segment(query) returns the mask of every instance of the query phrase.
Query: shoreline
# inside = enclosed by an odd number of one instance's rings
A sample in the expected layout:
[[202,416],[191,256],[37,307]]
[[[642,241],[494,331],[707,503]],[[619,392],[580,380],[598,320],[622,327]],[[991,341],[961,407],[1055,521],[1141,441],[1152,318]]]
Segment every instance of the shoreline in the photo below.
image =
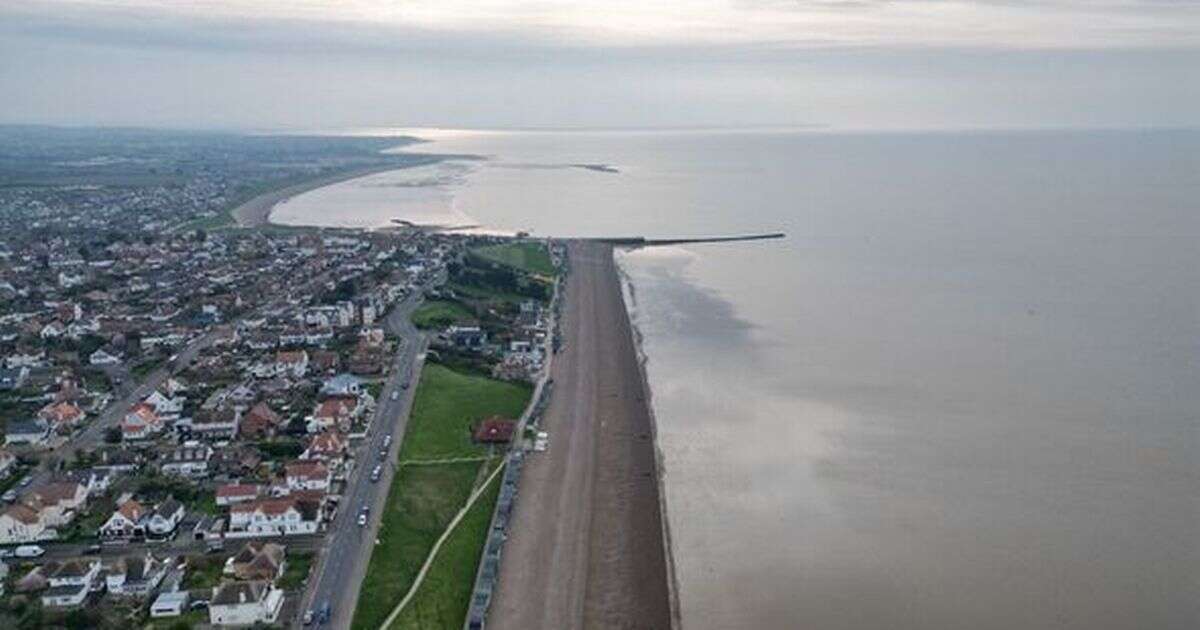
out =
[[521,476],[521,490],[501,562],[498,584],[487,625],[498,629],[555,628],[652,628],[662,630],[677,627],[672,591],[669,551],[665,544],[658,454],[653,438],[654,428],[633,334],[611,245],[577,240],[568,243],[570,271],[568,275],[562,325],[564,344],[551,369],[555,385],[541,426],[550,434],[550,449],[528,457]]
[[380,173],[428,165],[440,161],[441,157],[423,157],[406,163],[376,164],[325,175],[261,194],[241,204],[230,211],[235,226],[243,228],[258,227],[271,224],[270,216],[277,205],[303,193],[339,183]]
[[682,626],[679,587],[675,565],[666,489],[666,472],[663,454],[659,438],[658,421],[653,404],[653,391],[650,385],[648,370],[649,357],[644,348],[644,335],[638,326],[634,315],[637,305],[636,288],[631,278],[616,261],[617,251],[613,251],[615,273],[622,288],[622,299],[636,354],[645,403],[650,422],[651,438],[655,456],[655,467],[657,474],[657,489],[662,528],[662,541],[666,566],[669,601],[672,630],[679,630]]

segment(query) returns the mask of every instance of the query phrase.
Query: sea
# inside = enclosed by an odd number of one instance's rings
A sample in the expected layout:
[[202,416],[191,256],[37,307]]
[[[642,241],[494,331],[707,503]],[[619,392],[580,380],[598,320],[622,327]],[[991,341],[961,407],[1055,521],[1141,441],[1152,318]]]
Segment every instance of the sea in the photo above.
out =
[[682,625],[687,630],[746,628],[878,629],[1192,629],[1200,627],[1200,132],[1194,130],[866,131],[795,129],[632,131],[463,131],[371,129],[372,133],[412,133],[432,141],[403,150],[479,156],[367,177],[308,192],[278,207],[272,219],[282,223],[379,227],[394,218],[545,236],[698,237],[784,231],[783,240],[650,248],[619,253],[631,315],[641,337],[655,412]]

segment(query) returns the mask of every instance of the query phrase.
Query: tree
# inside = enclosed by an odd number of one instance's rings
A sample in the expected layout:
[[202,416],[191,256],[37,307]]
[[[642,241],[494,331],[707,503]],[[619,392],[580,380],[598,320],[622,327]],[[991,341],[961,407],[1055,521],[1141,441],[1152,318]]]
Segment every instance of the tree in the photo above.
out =
[[120,429],[116,427],[110,427],[104,430],[104,441],[109,444],[115,444],[120,443],[122,436]]

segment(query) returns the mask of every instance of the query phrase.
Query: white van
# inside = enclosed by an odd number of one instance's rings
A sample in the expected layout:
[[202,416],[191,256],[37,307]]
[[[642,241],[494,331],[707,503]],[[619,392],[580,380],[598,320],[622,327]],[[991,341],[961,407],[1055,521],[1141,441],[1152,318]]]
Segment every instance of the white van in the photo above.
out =
[[15,548],[15,556],[19,558],[31,558],[38,557],[44,554],[45,550],[41,547],[37,545],[22,545]]

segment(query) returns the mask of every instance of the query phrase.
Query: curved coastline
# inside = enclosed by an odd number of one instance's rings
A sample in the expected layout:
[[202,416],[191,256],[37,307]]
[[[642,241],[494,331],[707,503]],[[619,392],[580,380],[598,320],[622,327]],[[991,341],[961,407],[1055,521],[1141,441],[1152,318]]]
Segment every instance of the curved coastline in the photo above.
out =
[[298,195],[335,184],[375,174],[431,164],[443,160],[441,156],[422,156],[412,161],[370,165],[330,174],[260,194],[233,209],[231,214],[238,227],[256,227],[271,223],[270,217],[276,206]]

